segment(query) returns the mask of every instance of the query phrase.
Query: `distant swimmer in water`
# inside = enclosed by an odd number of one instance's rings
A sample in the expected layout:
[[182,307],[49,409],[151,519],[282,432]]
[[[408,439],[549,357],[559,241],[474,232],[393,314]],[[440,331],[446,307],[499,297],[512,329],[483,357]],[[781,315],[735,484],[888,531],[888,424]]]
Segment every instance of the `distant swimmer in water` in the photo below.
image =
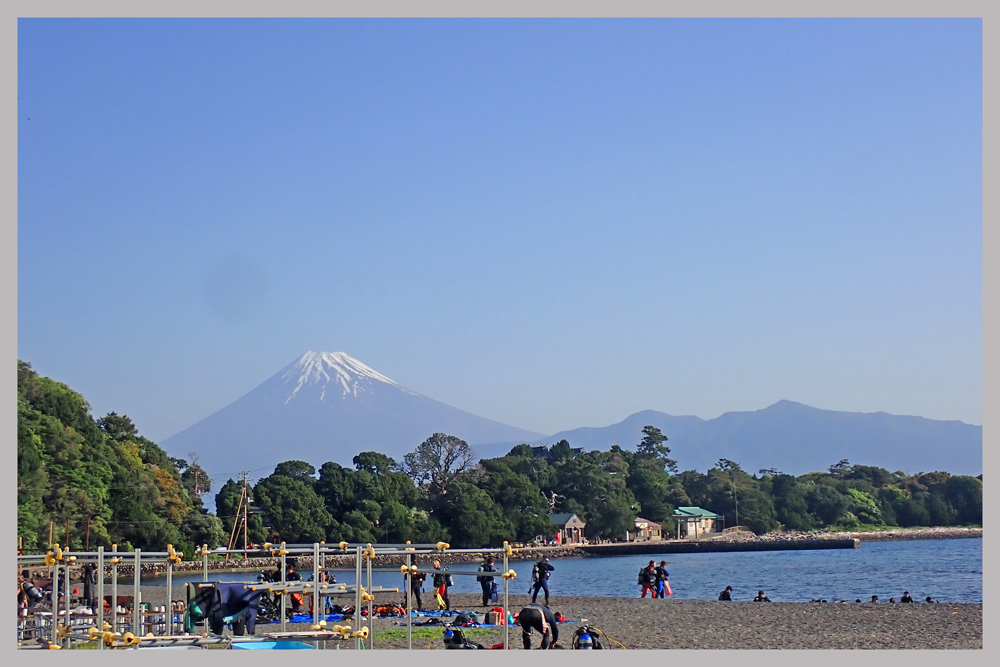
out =
[[768,597],[764,595],[764,591],[759,589],[757,596],[752,601],[759,602],[772,602]]
[[733,590],[731,586],[727,586],[724,591],[719,594],[718,601],[732,601],[731,595],[732,591]]
[[900,599],[900,603],[913,603],[913,600],[908,591],[904,591],[903,595]]
[[878,603],[878,596],[876,595],[872,595],[870,602],[871,603]]

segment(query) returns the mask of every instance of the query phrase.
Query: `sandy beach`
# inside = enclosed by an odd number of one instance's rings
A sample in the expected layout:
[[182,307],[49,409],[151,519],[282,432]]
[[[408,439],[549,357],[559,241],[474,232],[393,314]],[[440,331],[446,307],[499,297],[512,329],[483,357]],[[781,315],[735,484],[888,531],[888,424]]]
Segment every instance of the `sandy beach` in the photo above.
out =
[[[761,603],[607,597],[551,597],[551,607],[571,620],[586,619],[629,649],[982,649],[982,604]],[[401,619],[376,619],[374,649],[406,649],[407,641]],[[451,596],[453,609],[484,611],[477,595],[455,594]],[[487,647],[503,641],[503,629],[473,632],[469,638]],[[413,640],[414,649],[445,649],[438,630],[433,636]],[[527,595],[511,595],[510,606],[515,612],[531,599]],[[569,642],[577,624],[561,625],[559,639]],[[511,627],[511,647],[521,651],[520,627]],[[257,626],[256,635],[278,630],[278,624]],[[309,624],[287,624],[288,631],[309,630]],[[150,587],[143,595],[162,596],[163,588]],[[341,649],[353,648],[351,642],[342,642]],[[621,649],[609,641],[608,648]],[[538,646],[537,634],[532,645]]]

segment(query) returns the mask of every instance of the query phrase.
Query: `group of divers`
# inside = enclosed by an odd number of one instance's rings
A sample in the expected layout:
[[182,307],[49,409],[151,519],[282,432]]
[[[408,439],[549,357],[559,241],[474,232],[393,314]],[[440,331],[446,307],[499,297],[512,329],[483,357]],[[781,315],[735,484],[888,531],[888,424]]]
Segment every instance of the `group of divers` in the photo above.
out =
[[[531,601],[511,618],[503,608],[493,607],[507,616],[499,622],[521,626],[523,647],[530,650],[533,630],[541,635],[540,649],[561,649],[558,624],[568,622],[564,615],[550,609],[549,581],[554,570],[547,556],[533,565],[530,589]],[[416,603],[414,609],[424,612],[422,596],[424,582],[431,575],[433,596],[440,614],[452,614],[449,590],[455,584],[452,576],[436,558],[430,571],[419,571],[410,575],[410,591]],[[641,588],[640,597],[665,598],[673,595],[665,559],[658,564],[652,560],[639,570],[637,583]],[[477,578],[482,588],[482,607],[498,604],[498,586],[495,576],[500,574],[493,557],[489,556],[479,565]],[[485,647],[467,639],[461,627],[474,624],[459,614],[451,624],[445,625],[444,642],[447,649],[481,649]],[[598,635],[618,644],[600,630],[583,622],[574,634],[571,642],[574,649],[605,649]],[[32,583],[26,569],[19,578],[19,610],[42,601],[43,595]],[[84,572],[84,597],[96,605],[96,571]],[[263,620],[279,616],[276,601],[267,604],[270,596],[263,596],[259,616]],[[302,576],[296,569],[296,562],[292,559],[286,564],[285,581],[302,581]],[[305,602],[300,594],[293,594],[289,596],[290,607],[286,613],[291,614],[299,612]],[[262,572],[259,581],[281,581],[281,571]],[[733,586],[727,586],[718,596],[718,601],[733,601]],[[758,591],[753,602],[771,602],[762,589]],[[899,603],[914,603],[908,591],[904,591]],[[879,603],[878,595],[872,595],[869,603]],[[925,603],[937,603],[927,595]],[[536,601],[543,592],[544,603]],[[815,599],[810,602],[828,602],[824,599]],[[896,598],[890,598],[889,603],[896,603]]]

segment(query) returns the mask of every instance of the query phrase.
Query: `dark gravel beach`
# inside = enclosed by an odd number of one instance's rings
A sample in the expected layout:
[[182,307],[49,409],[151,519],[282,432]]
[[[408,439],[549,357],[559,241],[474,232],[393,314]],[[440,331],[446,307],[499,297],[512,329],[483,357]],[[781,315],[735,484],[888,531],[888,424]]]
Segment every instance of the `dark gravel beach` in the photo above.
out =
[[[601,597],[552,597],[551,608],[572,620],[586,619],[629,649],[982,649],[982,604],[767,603]],[[398,625],[401,619],[375,619],[375,649],[406,649],[405,625]],[[452,608],[483,611],[476,595],[452,594]],[[502,628],[498,631],[471,635],[470,639],[488,647],[503,641]],[[439,633],[432,638],[413,639],[414,649],[445,649]],[[509,604],[514,612],[530,600],[530,596],[512,594]],[[569,642],[577,624],[562,625],[560,639]],[[521,651],[520,627],[511,627],[512,647]],[[163,588],[144,587],[144,596],[163,596]],[[258,626],[256,634],[278,631],[278,625]],[[288,624],[287,631],[309,630],[309,624]],[[341,649],[353,648],[352,642],[341,642]],[[389,630],[396,636],[386,638],[379,633]],[[537,646],[539,637],[535,634],[533,644]],[[608,641],[609,648],[621,649]]]

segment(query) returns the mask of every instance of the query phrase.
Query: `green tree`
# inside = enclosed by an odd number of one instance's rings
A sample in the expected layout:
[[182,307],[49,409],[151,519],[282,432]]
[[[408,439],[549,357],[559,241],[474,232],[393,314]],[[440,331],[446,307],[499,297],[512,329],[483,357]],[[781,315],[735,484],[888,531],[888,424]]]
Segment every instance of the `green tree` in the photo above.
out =
[[450,492],[439,496],[435,499],[433,516],[447,529],[454,546],[462,548],[472,548],[490,546],[499,546],[503,541],[513,539],[514,527],[506,520],[488,493],[470,483],[455,480],[450,486]]
[[981,525],[983,517],[983,485],[981,480],[970,476],[954,476],[947,479],[945,495],[948,501],[955,510],[956,514],[956,521],[961,524],[972,524]]
[[265,523],[270,526],[273,533],[273,541],[284,541],[292,543],[308,543],[326,540],[326,528],[334,520],[327,511],[321,498],[314,490],[311,483],[302,479],[280,474],[274,474],[261,480],[253,489],[253,497],[263,512]]
[[653,462],[661,468],[673,474],[677,472],[677,462],[669,457],[671,449],[664,444],[669,439],[659,429],[648,424],[642,428],[643,436],[637,448],[636,458],[642,459]]
[[817,484],[812,486],[806,493],[806,499],[809,510],[822,524],[827,526],[835,524],[842,513],[848,509],[850,500],[831,487]]
[[440,433],[435,433],[417,447],[415,451],[405,455],[402,468],[418,485],[428,484],[433,494],[447,494],[451,485],[462,472],[470,468],[475,458],[473,450],[465,441],[453,436]]

